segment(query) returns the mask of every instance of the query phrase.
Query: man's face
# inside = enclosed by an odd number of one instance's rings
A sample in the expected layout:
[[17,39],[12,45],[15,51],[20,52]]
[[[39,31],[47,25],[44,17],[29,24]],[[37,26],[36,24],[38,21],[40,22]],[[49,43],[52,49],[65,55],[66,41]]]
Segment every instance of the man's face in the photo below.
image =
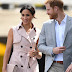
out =
[[55,8],[50,7],[50,4],[46,4],[45,7],[46,5],[47,14],[49,15],[50,19],[56,19],[58,16],[57,11],[56,13]]

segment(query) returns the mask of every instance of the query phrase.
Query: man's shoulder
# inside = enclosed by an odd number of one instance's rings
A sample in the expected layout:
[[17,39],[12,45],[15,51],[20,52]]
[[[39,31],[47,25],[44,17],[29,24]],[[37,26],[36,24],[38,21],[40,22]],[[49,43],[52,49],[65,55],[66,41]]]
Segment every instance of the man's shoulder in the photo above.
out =
[[68,19],[72,20],[72,17],[67,15]]
[[45,25],[50,24],[54,22],[54,19],[49,19],[49,20],[44,22],[43,24]]

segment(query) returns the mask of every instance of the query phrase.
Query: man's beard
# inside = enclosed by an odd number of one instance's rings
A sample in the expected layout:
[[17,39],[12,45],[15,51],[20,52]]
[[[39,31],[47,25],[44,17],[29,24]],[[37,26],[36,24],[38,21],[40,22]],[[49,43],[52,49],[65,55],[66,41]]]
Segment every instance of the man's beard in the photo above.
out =
[[50,19],[56,19],[58,16],[58,14],[54,13],[51,15],[49,15]]

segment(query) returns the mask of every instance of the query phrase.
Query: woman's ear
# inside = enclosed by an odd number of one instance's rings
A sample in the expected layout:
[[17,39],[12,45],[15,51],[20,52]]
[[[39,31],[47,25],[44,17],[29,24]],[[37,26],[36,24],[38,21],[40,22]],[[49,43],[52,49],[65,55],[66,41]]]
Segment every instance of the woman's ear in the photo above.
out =
[[35,14],[34,13],[33,18],[35,18]]
[[33,18],[37,19],[35,16],[35,15],[34,13]]
[[22,19],[22,18],[23,17],[19,18]]

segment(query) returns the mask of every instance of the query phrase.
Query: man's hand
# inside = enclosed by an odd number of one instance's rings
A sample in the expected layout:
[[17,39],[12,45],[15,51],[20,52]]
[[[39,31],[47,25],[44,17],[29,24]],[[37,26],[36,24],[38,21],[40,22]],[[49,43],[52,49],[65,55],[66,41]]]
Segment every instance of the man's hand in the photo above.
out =
[[66,70],[65,72],[72,72],[72,64],[70,64]]
[[64,52],[66,48],[64,47],[66,46],[61,46],[63,47],[57,47],[53,48],[53,52],[54,54],[58,54],[63,53],[63,50]]

